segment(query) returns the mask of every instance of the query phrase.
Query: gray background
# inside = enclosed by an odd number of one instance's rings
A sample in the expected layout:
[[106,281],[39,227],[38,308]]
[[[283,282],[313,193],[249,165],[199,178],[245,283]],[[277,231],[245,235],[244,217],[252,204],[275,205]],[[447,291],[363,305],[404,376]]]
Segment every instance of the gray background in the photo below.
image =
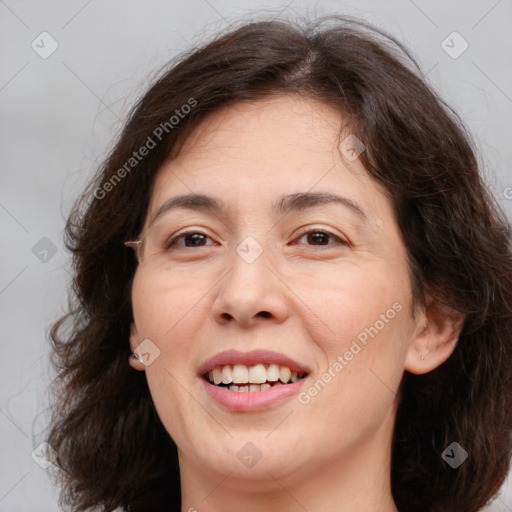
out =
[[[73,201],[106,153],[127,112],[149,79],[168,59],[237,19],[257,10],[275,17],[280,10],[289,18],[307,12],[312,17],[336,12],[362,17],[393,33],[414,52],[433,85],[458,112],[475,137],[487,178],[501,204],[512,218],[512,147],[510,133],[512,125],[512,30],[512,0],[448,1],[407,0],[385,1],[237,1],[233,0],[147,1],[0,1],[0,156],[1,160],[0,223],[2,250],[0,282],[0,309],[2,333],[0,412],[0,511],[18,512],[58,510],[56,489],[50,483],[47,470],[40,467],[30,455],[44,439],[47,387],[51,374],[48,361],[49,347],[46,337],[49,325],[65,309],[70,260],[62,245],[62,230]],[[455,30],[468,42],[469,48],[457,58],[448,55],[440,44]],[[489,509],[495,512],[512,511],[512,486],[510,482]],[[59,48],[44,60],[39,54],[51,50],[51,41],[42,32],[46,30],[57,43]],[[447,39],[452,52],[462,49],[462,41]],[[38,44],[38,53],[30,46]]]

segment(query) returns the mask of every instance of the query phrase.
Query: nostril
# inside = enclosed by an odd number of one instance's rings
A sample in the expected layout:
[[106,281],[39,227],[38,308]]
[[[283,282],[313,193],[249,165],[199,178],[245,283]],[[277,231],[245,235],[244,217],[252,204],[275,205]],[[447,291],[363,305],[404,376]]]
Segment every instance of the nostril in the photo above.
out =
[[264,311],[261,312],[257,314],[266,318],[267,318],[271,315],[269,314],[271,313]]

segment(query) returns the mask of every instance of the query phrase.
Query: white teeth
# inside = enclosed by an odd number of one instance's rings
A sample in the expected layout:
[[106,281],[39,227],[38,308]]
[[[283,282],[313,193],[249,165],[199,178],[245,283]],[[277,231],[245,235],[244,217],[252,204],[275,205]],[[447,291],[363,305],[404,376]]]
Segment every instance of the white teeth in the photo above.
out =
[[247,366],[238,364],[235,364],[233,368],[232,377],[232,381],[235,383],[247,383],[248,381],[248,376],[249,374]]
[[[248,391],[251,392],[263,390],[268,389],[272,387],[271,385],[267,383],[262,383],[264,384],[250,384],[248,387]],[[240,386],[232,384],[227,388],[231,391],[239,392],[240,391],[242,392],[247,391],[247,386]]]
[[221,369],[218,367],[217,367],[213,369],[213,376],[214,384],[220,384],[222,380],[221,373]]
[[208,372],[208,380],[216,385],[222,384],[227,386],[229,390],[239,392],[253,392],[267,389],[275,385],[287,384],[289,382],[293,383],[305,376],[295,371],[291,371],[290,368],[273,363],[268,365],[259,363],[249,367],[245,365],[241,364],[218,366]]
[[286,383],[290,380],[291,376],[291,371],[289,368],[285,367],[280,367],[280,371],[279,380],[280,378],[281,382]]
[[233,382],[232,373],[232,371],[230,365],[225,365],[222,369],[221,375],[223,384],[229,384]]
[[272,382],[279,380],[279,375],[280,371],[279,370],[279,366],[276,364],[270,364],[267,373],[267,381]]
[[259,364],[250,367],[248,377],[249,383],[256,384],[261,384],[266,382],[267,378],[267,372],[263,364]]

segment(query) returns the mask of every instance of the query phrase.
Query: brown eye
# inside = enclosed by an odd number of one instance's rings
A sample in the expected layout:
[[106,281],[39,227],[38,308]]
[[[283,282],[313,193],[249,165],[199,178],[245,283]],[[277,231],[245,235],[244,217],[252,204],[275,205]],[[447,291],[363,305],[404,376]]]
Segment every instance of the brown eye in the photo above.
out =
[[306,238],[308,244],[315,246],[325,246],[334,245],[336,244],[329,243],[329,239],[333,239],[339,244],[349,246],[348,242],[333,234],[327,231],[319,230],[311,230],[301,234],[299,240]]
[[[204,243],[206,239],[211,239],[210,237],[200,232],[194,231],[189,231],[176,235],[169,240],[166,245],[166,249],[169,249],[173,247],[183,247],[188,248],[199,247],[208,245]],[[176,242],[181,240],[184,240],[184,245]]]

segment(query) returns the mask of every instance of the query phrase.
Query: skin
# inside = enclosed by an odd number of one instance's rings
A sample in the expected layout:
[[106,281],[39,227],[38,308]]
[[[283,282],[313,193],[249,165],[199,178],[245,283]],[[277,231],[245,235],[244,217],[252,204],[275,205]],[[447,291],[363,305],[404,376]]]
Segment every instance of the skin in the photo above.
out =
[[[132,351],[147,338],[161,351],[149,366],[131,358],[132,367],[145,373],[158,414],[178,448],[183,498],[182,511],[236,511],[397,511],[390,492],[391,441],[403,372],[428,373],[447,359],[455,347],[463,319],[449,314],[430,299],[424,308],[413,304],[404,243],[390,202],[381,185],[366,172],[359,159],[348,161],[339,150],[341,113],[315,100],[286,95],[250,103],[229,105],[209,115],[188,138],[178,156],[168,159],[156,175],[145,230],[157,209],[170,197],[192,192],[215,196],[228,204],[227,216],[180,210],[160,219],[172,234],[192,228],[210,237],[197,247],[183,239],[173,251],[144,260],[137,268],[132,291],[134,320],[130,341]],[[358,335],[385,315],[394,303],[402,308],[349,362],[305,405],[294,396],[260,412],[235,412],[224,409],[210,398],[197,374],[199,365],[217,353],[231,349],[242,351],[265,349],[282,352],[312,369],[301,390],[307,390],[347,352]],[[343,205],[325,205],[275,218],[269,208],[280,194],[319,191],[337,193],[357,203],[368,215],[366,223]],[[248,264],[235,250],[239,242],[251,235],[264,250],[254,262]],[[254,443],[262,457],[253,467],[245,467],[236,454],[248,442]],[[334,234],[320,243],[298,231],[304,227]],[[341,245],[337,237],[350,243]]]

